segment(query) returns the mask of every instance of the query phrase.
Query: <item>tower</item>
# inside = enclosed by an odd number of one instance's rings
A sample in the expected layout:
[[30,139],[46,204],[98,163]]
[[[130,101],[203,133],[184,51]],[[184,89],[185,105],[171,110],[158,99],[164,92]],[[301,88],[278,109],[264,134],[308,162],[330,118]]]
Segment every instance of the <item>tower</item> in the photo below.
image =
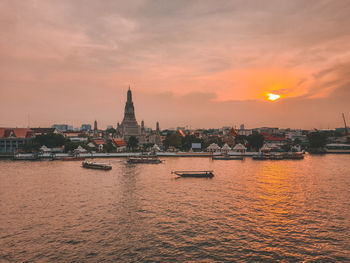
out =
[[132,99],[132,93],[130,87],[129,88],[127,92],[127,100],[125,106],[124,113],[124,117],[122,122],[119,126],[119,131],[121,134],[124,140],[126,141],[132,136],[139,137],[140,135],[140,127],[137,122],[136,120],[134,106]]
[[156,127],[155,142],[158,146],[161,146],[162,142],[161,143],[160,130],[159,123],[157,120]]
[[159,134],[160,134],[159,122],[157,120],[156,127],[156,133]]
[[95,119],[94,124],[94,128],[93,133],[94,137],[98,137],[98,130],[97,126],[97,122]]

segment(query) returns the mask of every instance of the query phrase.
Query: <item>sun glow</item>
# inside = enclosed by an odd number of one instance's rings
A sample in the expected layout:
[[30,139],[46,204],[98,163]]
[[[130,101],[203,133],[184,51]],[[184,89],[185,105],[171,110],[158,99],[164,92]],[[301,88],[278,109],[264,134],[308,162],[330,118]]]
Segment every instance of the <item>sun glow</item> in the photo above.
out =
[[280,95],[271,93],[269,93],[267,94],[268,100],[274,101],[280,98]]

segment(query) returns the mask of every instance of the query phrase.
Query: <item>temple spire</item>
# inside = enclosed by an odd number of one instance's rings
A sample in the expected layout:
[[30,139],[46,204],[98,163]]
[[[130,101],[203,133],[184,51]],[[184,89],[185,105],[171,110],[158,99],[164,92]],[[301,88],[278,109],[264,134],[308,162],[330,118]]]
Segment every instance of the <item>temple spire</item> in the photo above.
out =
[[127,101],[128,103],[132,103],[132,93],[130,87],[130,85],[127,93]]

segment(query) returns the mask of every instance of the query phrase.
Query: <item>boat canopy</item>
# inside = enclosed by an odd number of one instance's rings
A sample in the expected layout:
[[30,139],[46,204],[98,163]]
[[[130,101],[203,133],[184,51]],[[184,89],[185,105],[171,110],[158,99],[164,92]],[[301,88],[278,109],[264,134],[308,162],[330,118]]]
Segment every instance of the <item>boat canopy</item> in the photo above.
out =
[[223,151],[230,151],[231,149],[231,148],[226,142],[223,147],[220,149]]
[[209,151],[216,151],[220,150],[220,147],[215,143],[213,143],[211,144],[207,147],[208,152]]
[[238,144],[237,144],[233,147],[233,151],[245,151],[247,148],[243,145],[240,143]]

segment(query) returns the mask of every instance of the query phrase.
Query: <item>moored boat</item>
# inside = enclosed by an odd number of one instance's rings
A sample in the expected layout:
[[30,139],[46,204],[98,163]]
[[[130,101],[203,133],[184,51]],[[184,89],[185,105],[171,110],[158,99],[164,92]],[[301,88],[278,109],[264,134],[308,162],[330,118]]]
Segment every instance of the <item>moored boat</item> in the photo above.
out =
[[214,177],[214,174],[212,170],[208,170],[206,171],[173,171],[172,173],[177,175],[181,177],[187,177],[204,178],[210,178]]
[[138,156],[136,157],[130,157],[127,161],[127,163],[133,164],[142,163],[157,164],[163,162],[156,156]]
[[304,158],[304,154],[301,152],[285,152],[287,153],[283,153],[282,155],[284,159],[297,160],[305,159]]
[[212,160],[242,160],[245,158],[242,156],[235,156],[223,155],[220,155],[216,156],[212,156]]
[[86,162],[82,162],[82,167],[91,169],[106,170],[111,170],[112,168],[112,166],[104,163],[100,163],[92,162],[84,161]]
[[325,153],[335,153],[339,154],[344,153],[349,154],[350,152],[350,144],[344,144],[334,143],[332,144],[326,144],[325,149]]
[[20,160],[24,161],[22,160],[33,161],[40,160],[40,157],[38,153],[32,153],[30,154],[16,154],[13,156],[13,160]]
[[64,157],[59,160],[68,161],[80,161],[85,160],[85,157],[73,156],[66,156],[68,157]]
[[283,160],[284,158],[284,156],[280,154],[257,154],[252,156],[253,160]]

